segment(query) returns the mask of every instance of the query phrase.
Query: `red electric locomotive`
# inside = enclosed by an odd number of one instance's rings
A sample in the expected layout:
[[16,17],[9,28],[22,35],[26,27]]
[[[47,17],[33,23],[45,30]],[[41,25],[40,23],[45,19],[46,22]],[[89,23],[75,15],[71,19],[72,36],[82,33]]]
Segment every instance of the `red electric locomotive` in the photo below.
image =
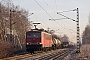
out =
[[52,46],[52,35],[46,32],[38,30],[32,30],[27,32],[26,33],[26,49],[28,52],[33,51],[34,53],[34,50],[42,49],[51,48]]

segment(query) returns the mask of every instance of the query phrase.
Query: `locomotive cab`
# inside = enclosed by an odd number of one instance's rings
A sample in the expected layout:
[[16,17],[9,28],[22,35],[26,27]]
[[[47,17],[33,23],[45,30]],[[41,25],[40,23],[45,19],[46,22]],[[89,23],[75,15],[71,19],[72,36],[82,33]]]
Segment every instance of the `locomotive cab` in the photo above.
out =
[[26,46],[27,50],[35,50],[41,47],[42,43],[41,42],[41,32],[34,31],[30,31],[26,33]]

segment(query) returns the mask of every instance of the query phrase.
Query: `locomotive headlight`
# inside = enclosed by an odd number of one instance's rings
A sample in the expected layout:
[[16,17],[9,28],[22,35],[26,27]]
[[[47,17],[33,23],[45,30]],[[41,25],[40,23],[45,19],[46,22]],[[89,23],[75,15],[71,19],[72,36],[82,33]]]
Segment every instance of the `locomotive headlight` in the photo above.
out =
[[38,43],[41,44],[43,43]]
[[39,42],[38,42],[37,44],[43,44]]
[[32,43],[27,43],[27,45],[30,45]]
[[29,43],[26,44],[29,45]]

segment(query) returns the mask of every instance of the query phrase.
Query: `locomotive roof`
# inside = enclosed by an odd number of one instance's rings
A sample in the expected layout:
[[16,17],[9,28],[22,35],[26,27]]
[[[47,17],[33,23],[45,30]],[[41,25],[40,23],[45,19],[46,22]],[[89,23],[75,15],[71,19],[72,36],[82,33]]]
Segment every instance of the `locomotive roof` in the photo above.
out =
[[44,32],[48,33],[49,32],[43,29],[30,29],[32,30],[27,32]]

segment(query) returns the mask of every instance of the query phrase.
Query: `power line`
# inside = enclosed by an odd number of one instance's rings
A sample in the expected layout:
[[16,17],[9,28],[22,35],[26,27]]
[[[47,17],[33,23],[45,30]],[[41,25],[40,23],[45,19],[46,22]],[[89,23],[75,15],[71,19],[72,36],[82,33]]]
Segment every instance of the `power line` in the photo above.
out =
[[56,2],[58,1],[55,0],[56,10],[57,12],[57,3]]
[[[64,29],[67,31],[67,30],[71,33],[73,33],[69,31],[72,31],[76,33],[74,30],[66,28],[61,25],[57,22],[55,21],[58,25],[59,25]],[[65,26],[65,25],[64,24],[64,26]]]
[[[42,27],[45,27],[43,24],[48,25],[47,29],[49,27],[49,24],[46,24],[45,22],[42,21],[41,25],[42,25]],[[34,15],[37,18],[36,20],[38,20],[38,19],[41,20],[38,16],[34,14]],[[42,24],[42,23],[44,23]]]
[[[59,23],[55,21],[55,23],[56,23],[60,26],[67,31],[67,29],[70,33],[75,32],[76,33],[74,30],[66,28],[59,24]],[[39,18],[37,16],[36,16],[36,18]],[[44,22],[41,23],[45,24]],[[50,25],[46,24],[47,25],[49,26]],[[43,27],[45,27],[44,24]],[[65,27],[64,23],[63,24]],[[35,14],[34,13],[34,15],[35,15]],[[40,18],[39,19],[40,21]],[[41,25],[42,25],[43,24],[41,24]],[[70,32],[71,31],[73,32]],[[36,20],[37,20],[37,19],[36,19]]]
[[[43,10],[53,19],[47,12],[48,11],[45,11],[45,9],[35,0],[34,0]],[[49,5],[50,4],[48,4],[43,0],[49,7],[53,10]],[[67,28],[62,27],[65,29]],[[54,12],[56,12],[55,10]],[[57,22],[56,21],[56,23],[57,23]],[[60,24],[60,26],[61,26],[61,25]],[[70,30],[70,29],[69,28],[69,30]]]
[[47,5],[49,7],[56,13],[56,11],[50,7],[48,3],[43,0]]
[[49,13],[47,13],[47,11],[45,11],[45,9],[35,0],[34,1],[44,10],[47,14],[49,16],[53,19]]
[[86,8],[82,5],[79,3],[78,3],[74,0],[71,1],[77,5],[79,5],[84,9],[89,12],[87,9],[88,8]]
[[77,21],[64,15],[57,12],[57,14],[58,14],[66,18],[67,19],[69,19],[77,22]]

